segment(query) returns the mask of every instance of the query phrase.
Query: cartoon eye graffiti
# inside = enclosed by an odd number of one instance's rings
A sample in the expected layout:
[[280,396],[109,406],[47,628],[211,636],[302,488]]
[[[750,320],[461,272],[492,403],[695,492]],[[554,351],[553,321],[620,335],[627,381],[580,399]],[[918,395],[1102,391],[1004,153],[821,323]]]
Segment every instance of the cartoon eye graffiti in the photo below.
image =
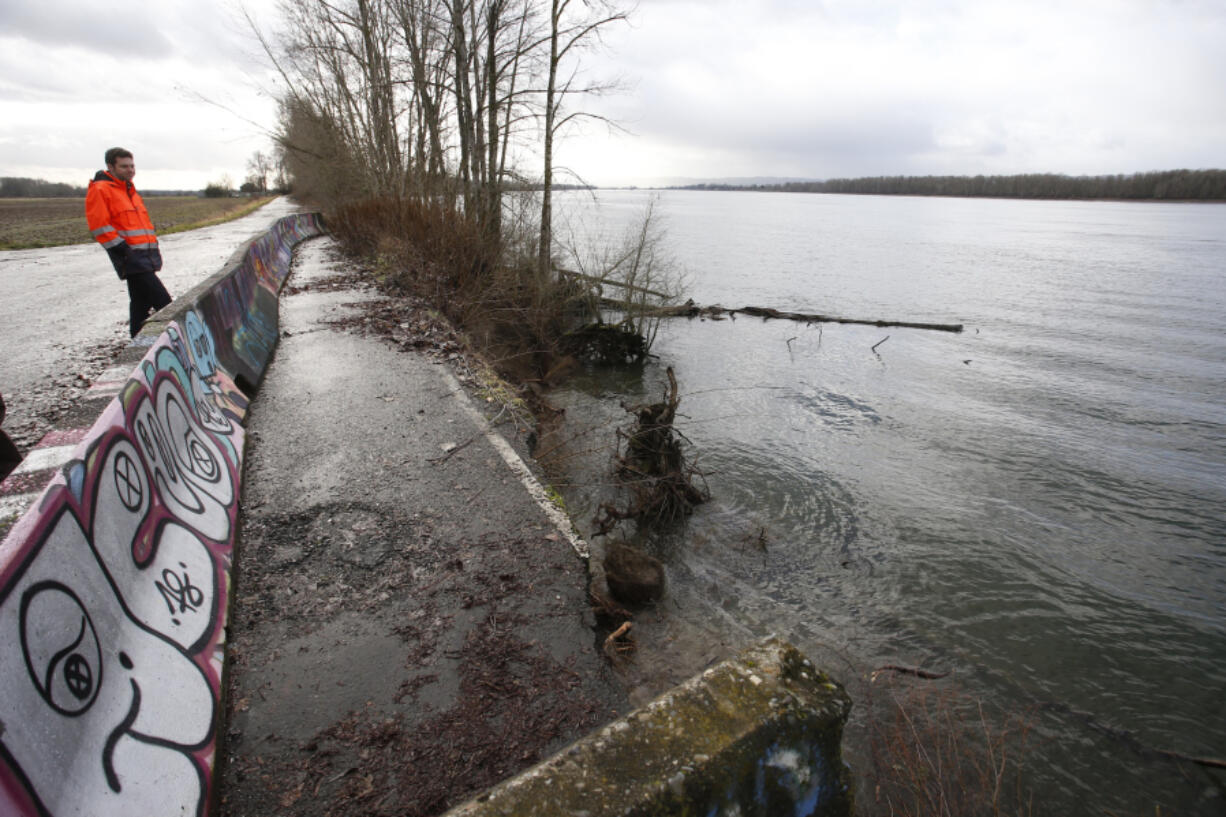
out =
[[31,586],[22,596],[20,612],[21,642],[28,673],[43,699],[56,711],[67,716],[77,716],[88,710],[96,699],[102,683],[102,657],[96,630],[84,606],[73,591],[59,582],[45,581]]
[[145,487],[143,478],[140,473],[139,468],[128,454],[121,451],[115,459],[113,476],[117,495],[124,506],[131,511],[137,511],[143,503]]
[[195,475],[209,482],[215,482],[219,480],[221,475],[221,468],[212,452],[197,438],[193,435],[187,442],[190,469]]
[[[70,693],[79,700],[84,701],[89,699],[92,695],[94,686],[91,668],[87,660],[78,653],[72,652],[64,662],[63,669],[64,683]],[[82,636],[85,628],[85,620],[82,618]],[[54,672],[54,665],[48,670]]]

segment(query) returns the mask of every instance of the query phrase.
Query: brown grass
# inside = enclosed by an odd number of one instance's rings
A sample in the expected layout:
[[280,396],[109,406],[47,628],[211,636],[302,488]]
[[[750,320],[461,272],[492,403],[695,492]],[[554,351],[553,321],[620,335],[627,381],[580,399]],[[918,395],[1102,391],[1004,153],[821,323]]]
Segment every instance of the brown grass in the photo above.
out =
[[[0,250],[50,247],[90,242],[90,237],[85,218],[83,198],[0,198]],[[272,197],[252,198],[206,198],[195,196],[149,196],[145,201],[156,230],[163,235],[207,226],[243,216],[269,201]]]
[[412,295],[425,301],[456,325],[502,376],[517,384],[541,383],[565,356],[558,350],[571,300],[562,283],[537,279],[530,255],[515,250],[524,243],[508,237],[498,244],[482,234],[478,224],[457,210],[408,200],[370,199],[339,206],[328,214],[329,227],[348,253],[373,260],[379,282],[393,295]]

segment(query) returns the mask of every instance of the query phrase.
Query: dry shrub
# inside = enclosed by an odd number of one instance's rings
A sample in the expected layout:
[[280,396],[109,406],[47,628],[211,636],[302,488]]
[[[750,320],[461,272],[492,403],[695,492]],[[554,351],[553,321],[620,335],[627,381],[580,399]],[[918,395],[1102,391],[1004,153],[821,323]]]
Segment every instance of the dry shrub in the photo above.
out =
[[520,383],[542,380],[561,358],[557,341],[564,333],[567,305],[571,299],[564,283],[538,279],[531,257],[514,237],[491,238],[476,220],[440,201],[436,204],[410,199],[374,198],[337,206],[328,216],[329,227],[348,253],[373,260],[386,288],[420,297],[458,326],[511,381]]
[[328,224],[347,252],[357,256],[377,258],[392,265],[392,284],[422,296],[437,295],[442,290],[456,290],[472,283],[472,279],[482,277],[492,264],[497,248],[487,246],[477,225],[458,211],[441,203],[433,204],[418,200],[385,198],[373,198],[338,206],[328,216]]
[[871,768],[866,771],[867,785],[856,797],[861,815],[933,816],[958,817],[962,815],[1032,815],[1033,800],[1023,781],[1022,771],[1033,724],[1030,718],[1016,714],[1000,718],[986,711],[979,700],[950,686],[917,685],[907,682],[878,681],[868,692],[866,717]]

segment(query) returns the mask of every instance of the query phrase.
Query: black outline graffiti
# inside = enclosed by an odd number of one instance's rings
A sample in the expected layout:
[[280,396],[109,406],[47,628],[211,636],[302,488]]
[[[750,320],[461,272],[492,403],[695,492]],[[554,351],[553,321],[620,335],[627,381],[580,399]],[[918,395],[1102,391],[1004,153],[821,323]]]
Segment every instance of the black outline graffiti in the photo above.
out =
[[[144,520],[134,535],[133,544],[140,540],[151,542],[147,552],[140,556],[134,550],[130,550],[132,563],[138,570],[144,571],[154,564],[157,559],[167,526],[177,526],[198,539],[209,552],[210,569],[203,581],[208,586],[211,602],[205,614],[209,623],[215,623],[220,613],[224,592],[217,579],[217,555],[210,539],[190,525],[186,524],[166,508],[154,518],[152,530],[148,529],[149,519]],[[200,637],[190,645],[183,645],[162,631],[144,623],[131,608],[108,564],[108,559],[99,549],[96,543],[97,531],[91,528],[85,537],[104,577],[113,590],[116,601],[126,617],[142,629],[175,646],[188,657],[198,654],[213,636],[212,626],[202,628]],[[128,433],[117,432],[100,440],[95,449],[99,452],[96,458],[105,463],[116,447],[125,443],[132,446],[139,453],[141,449]],[[95,491],[92,497],[91,524],[101,516],[98,506],[102,493]],[[129,428],[140,411],[135,402],[129,420]],[[146,580],[156,582],[155,574],[149,574]],[[178,627],[182,622],[171,620]],[[193,491],[192,496],[198,499]]]
[[216,458],[200,439],[198,435],[193,432],[191,436],[187,441],[188,452],[191,459],[192,468],[188,469],[192,474],[210,483],[219,483],[222,476],[222,469]]
[[108,786],[117,794],[123,790],[118,776],[114,769],[113,760],[115,748],[119,740],[127,734],[139,715],[141,700],[140,688],[135,679],[129,679],[133,692],[133,699],[126,716],[110,733],[104,745],[102,756],[103,767]]
[[[42,698],[56,712],[69,717],[77,717],[88,711],[96,700],[103,683],[103,667],[100,643],[97,632],[85,606],[78,595],[72,589],[57,581],[45,580],[36,583],[23,592],[19,610],[19,632],[24,661],[31,680]],[[42,678],[32,662],[28,634],[30,604],[42,593],[54,590],[69,597],[81,611],[81,625],[77,636],[71,644],[54,654],[46,669],[45,674]],[[87,698],[79,696],[70,687],[70,692],[82,702],[79,708],[71,709],[62,706],[55,701],[52,692],[56,672],[61,661],[75,655],[88,664],[88,660],[76,651],[85,637],[87,628],[92,637],[97,669],[97,677]]]
[[[153,737],[131,729],[138,717],[142,699],[140,687],[135,679],[129,679],[132,688],[133,698],[126,716],[109,734],[104,746],[101,758],[105,777],[108,785],[116,794],[122,792],[122,784],[114,767],[114,754],[120,740],[127,737],[144,744],[174,750],[186,755],[199,747],[192,747]],[[195,759],[191,757],[191,764],[195,773],[200,796],[196,804],[196,816],[203,815],[209,792],[206,777]],[[212,737],[216,727],[215,719],[209,731]]]
[[[224,543],[229,539],[235,518],[234,512],[238,480],[222,446],[216,438],[224,435],[208,430],[191,410],[192,402],[179,378],[161,370],[149,387],[149,401],[141,399],[131,422],[140,440],[138,448],[149,466],[156,492],[164,498],[162,502],[179,521],[206,541]],[[210,486],[225,486],[225,492],[231,495],[229,501],[223,501],[212,492]],[[209,526],[225,527],[224,534]],[[219,511],[223,517],[213,516]]]
[[143,418],[136,418],[136,428],[142,443],[142,453],[149,457],[155,470],[160,466],[165,472],[170,481],[176,483],[180,482],[179,465],[172,447],[166,437],[166,432],[162,426],[162,419],[158,411],[159,407],[156,402],[156,391],[152,389],[149,396],[148,411],[151,421],[147,426]]
[[[66,615],[52,606],[52,614],[58,623],[51,631],[67,641],[74,625],[79,631],[68,649],[47,660],[47,651],[56,649],[55,640],[37,652],[40,663],[52,660],[51,676],[57,683],[53,693],[62,697],[89,693],[94,701],[103,685],[105,670],[107,706],[96,737],[106,742],[99,748],[95,738],[88,747],[91,753],[103,747],[106,784],[115,792],[123,788],[115,762],[124,763],[119,740],[127,736],[145,745],[174,749],[191,763],[198,791],[193,810],[202,816],[211,794],[207,779],[215,758],[198,755],[205,747],[214,747],[218,738],[219,696],[218,680],[208,670],[207,662],[217,659],[203,650],[220,635],[216,629],[204,629],[196,643],[186,648],[167,635],[164,626],[153,627],[134,616],[128,600],[112,576],[107,559],[114,558],[113,541],[106,545],[106,560],[99,549],[99,497],[109,494],[102,479],[114,480],[115,498],[130,512],[150,512],[134,529],[131,559],[139,569],[148,566],[157,553],[168,524],[176,524],[195,535],[208,550],[212,567],[208,569],[194,564],[191,571],[199,574],[179,586],[188,602],[200,597],[192,579],[212,582],[208,622],[217,623],[228,599],[229,552],[233,546],[240,476],[242,439],[233,440],[251,399],[241,390],[244,382],[254,382],[244,364],[248,355],[267,359],[267,339],[275,341],[275,321],[270,325],[258,311],[266,301],[275,305],[276,291],[289,269],[280,270],[292,255],[292,245],[319,232],[316,218],[298,215],[253,244],[250,255],[226,281],[252,303],[239,310],[237,326],[228,324],[224,315],[190,311],[185,343],[175,344],[181,330],[173,323],[167,351],[180,359],[187,381],[175,378],[175,388],[184,399],[189,429],[201,436],[205,453],[195,446],[171,449],[171,435],[180,428],[162,423],[164,405],[157,401],[158,381],[169,376],[162,366],[156,369],[146,362],[139,370],[147,382],[142,384],[134,373],[119,396],[123,423],[89,442],[88,454],[75,463],[75,469],[64,468],[67,490],[51,489],[38,504],[39,519],[21,544],[21,548],[0,566],[0,604],[18,602],[17,593],[32,593],[21,606],[23,653],[34,689],[42,689],[29,657],[25,622],[42,618],[44,606],[30,602],[51,587],[65,593],[85,614],[78,620],[69,603]],[[132,699],[126,714],[122,709],[124,671],[135,669],[128,652],[118,651],[118,667],[104,665],[98,631],[76,592],[57,580],[37,581],[32,570],[61,525],[76,525],[111,593],[91,584],[82,588],[109,639],[127,639],[140,632],[181,655],[210,694],[207,704],[208,724],[199,724],[205,731],[196,745],[185,745],[135,732],[142,706],[147,711],[152,701],[144,702],[137,679],[131,678]],[[158,492],[186,477],[188,502],[171,491],[166,492],[188,513],[193,502],[203,499],[202,493],[220,506],[230,524],[226,537],[215,539],[201,533],[191,520],[183,518],[159,498]],[[54,770],[30,776],[11,748],[0,741],[0,771],[18,790],[13,794],[22,807],[28,803],[41,814],[49,815],[34,779],[44,786],[57,784]],[[123,440],[136,449],[126,455],[139,470],[128,471],[128,463],[117,457],[110,474],[100,469],[106,458],[96,456]],[[200,483],[213,477],[215,467],[221,480],[231,479],[234,495],[222,503]],[[138,422],[139,392],[145,392],[153,405],[152,417]],[[77,673],[75,691],[63,687],[67,679],[55,673],[70,670]],[[227,364],[217,382],[207,378],[219,367],[218,344]],[[96,672],[86,672],[86,664],[95,644],[99,652]],[[116,604],[126,621],[111,622],[112,605]],[[205,296],[211,303],[219,304],[216,290]],[[91,759],[92,775],[97,775],[99,759]],[[90,719],[99,717],[101,707],[94,704]],[[201,453],[215,456],[214,463],[203,462]],[[68,574],[61,576],[75,586],[80,582]],[[38,635],[37,627],[29,633],[33,643]],[[125,794],[136,791],[129,780]],[[92,606],[105,600],[105,609]],[[80,647],[92,637],[88,650]],[[121,628],[112,635],[111,624]],[[112,718],[123,717],[117,727]],[[139,487],[132,477],[143,478]],[[106,650],[111,661],[113,646]],[[39,573],[49,575],[40,564]]]
[[130,511],[135,512],[141,507],[144,499],[144,490],[143,481],[140,477],[140,470],[126,452],[119,452],[116,457],[114,465],[114,477],[117,494],[122,504]]
[[177,626],[181,625],[179,619],[174,615],[189,612],[196,612],[204,602],[205,598],[203,590],[192,584],[191,579],[187,571],[187,565],[179,561],[179,566],[183,569],[182,578],[172,570],[166,567],[162,571],[162,581],[155,581],[155,585],[166,603],[172,617],[172,622]]
[[[73,696],[83,701],[90,697],[93,690],[93,674],[89,665],[81,655],[74,651],[65,661],[63,670],[65,685]],[[78,637],[78,642],[84,634],[85,623],[83,618],[81,632]]]

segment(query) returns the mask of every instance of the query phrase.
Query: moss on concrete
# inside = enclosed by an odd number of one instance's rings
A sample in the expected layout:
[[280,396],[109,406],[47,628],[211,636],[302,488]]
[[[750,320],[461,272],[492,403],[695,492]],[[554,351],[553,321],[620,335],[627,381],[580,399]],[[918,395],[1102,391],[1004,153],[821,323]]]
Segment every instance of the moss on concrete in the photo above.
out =
[[841,760],[841,735],[851,704],[845,692],[790,645],[772,638],[705,672],[636,711],[590,735],[549,760],[449,812],[454,817],[483,817],[495,815],[635,815],[639,817],[731,815],[851,815],[853,803],[850,774]]

